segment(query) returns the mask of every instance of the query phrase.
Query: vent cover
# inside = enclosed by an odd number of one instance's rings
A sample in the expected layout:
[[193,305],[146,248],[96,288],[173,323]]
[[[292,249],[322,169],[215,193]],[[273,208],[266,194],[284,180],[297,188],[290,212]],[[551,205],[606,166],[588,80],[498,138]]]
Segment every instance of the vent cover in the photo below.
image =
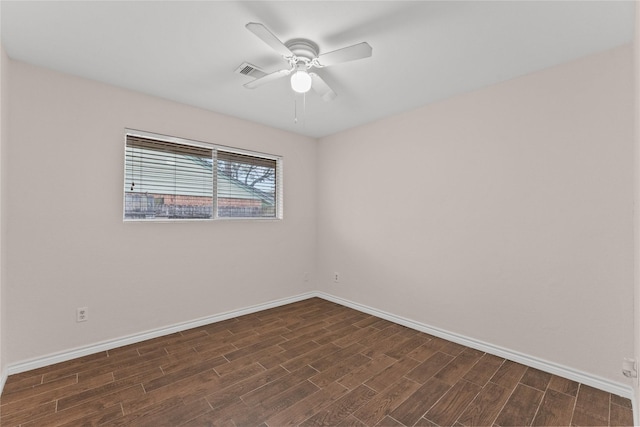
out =
[[248,76],[257,79],[265,76],[267,73],[255,66],[251,64],[244,62],[240,66],[236,68],[235,72],[239,74]]

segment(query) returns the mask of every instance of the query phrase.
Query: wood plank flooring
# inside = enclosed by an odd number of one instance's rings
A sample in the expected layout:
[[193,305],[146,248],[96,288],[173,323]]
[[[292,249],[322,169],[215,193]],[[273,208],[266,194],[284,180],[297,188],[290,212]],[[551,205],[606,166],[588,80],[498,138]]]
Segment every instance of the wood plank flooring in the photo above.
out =
[[633,425],[631,403],[627,399],[401,326],[318,298],[296,303],[158,338],[9,377],[0,400],[0,422],[2,426],[254,426],[456,426]]

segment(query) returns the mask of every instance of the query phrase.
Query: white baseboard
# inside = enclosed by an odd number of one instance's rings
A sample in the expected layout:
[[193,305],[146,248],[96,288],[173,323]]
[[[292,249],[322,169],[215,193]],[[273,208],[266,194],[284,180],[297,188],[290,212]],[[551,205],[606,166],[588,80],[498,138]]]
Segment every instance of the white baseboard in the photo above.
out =
[[4,386],[8,377],[8,376],[5,370],[4,369],[0,375],[0,393],[1,395],[4,388]]
[[633,387],[612,381],[564,366],[478,340],[453,333],[348,300],[321,292],[311,292],[287,298],[273,301],[198,319],[191,321],[94,344],[14,364],[7,366],[0,379],[0,394],[8,376],[61,362],[166,335],[256,312],[300,301],[314,297],[318,297],[371,315],[472,348],[523,364],[556,375],[576,381],[632,400],[634,404],[634,417],[638,417],[637,412],[640,408],[635,407]]
[[[252,306],[194,320],[136,334],[81,347],[14,364],[8,365],[4,379],[11,375],[66,361],[96,353],[132,344],[186,330],[261,311],[315,297],[315,293],[306,293],[297,296],[276,300]],[[5,387],[2,381],[0,391]]]
[[423,332],[472,348],[559,376],[633,400],[633,390],[631,386],[609,380],[571,368],[498,346],[471,338],[456,334],[380,310],[338,297],[321,292],[315,292],[316,296],[356,310],[370,314],[413,329]]

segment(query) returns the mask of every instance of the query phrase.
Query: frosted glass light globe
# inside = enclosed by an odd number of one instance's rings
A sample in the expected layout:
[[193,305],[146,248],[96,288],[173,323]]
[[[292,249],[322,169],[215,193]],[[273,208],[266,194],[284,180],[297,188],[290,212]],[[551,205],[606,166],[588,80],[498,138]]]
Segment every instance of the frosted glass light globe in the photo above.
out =
[[303,70],[297,70],[291,77],[291,86],[294,91],[300,93],[304,93],[308,92],[311,88],[312,82],[311,76],[307,72]]

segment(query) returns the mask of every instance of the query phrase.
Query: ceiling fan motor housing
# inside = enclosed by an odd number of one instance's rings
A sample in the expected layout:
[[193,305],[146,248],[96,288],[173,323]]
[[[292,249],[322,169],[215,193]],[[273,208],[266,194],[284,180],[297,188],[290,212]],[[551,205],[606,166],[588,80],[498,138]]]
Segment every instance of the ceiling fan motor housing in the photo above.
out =
[[307,63],[311,63],[313,59],[318,57],[319,50],[318,45],[307,39],[303,39],[299,38],[297,39],[293,39],[286,42],[285,45],[295,56],[297,59],[301,59]]

